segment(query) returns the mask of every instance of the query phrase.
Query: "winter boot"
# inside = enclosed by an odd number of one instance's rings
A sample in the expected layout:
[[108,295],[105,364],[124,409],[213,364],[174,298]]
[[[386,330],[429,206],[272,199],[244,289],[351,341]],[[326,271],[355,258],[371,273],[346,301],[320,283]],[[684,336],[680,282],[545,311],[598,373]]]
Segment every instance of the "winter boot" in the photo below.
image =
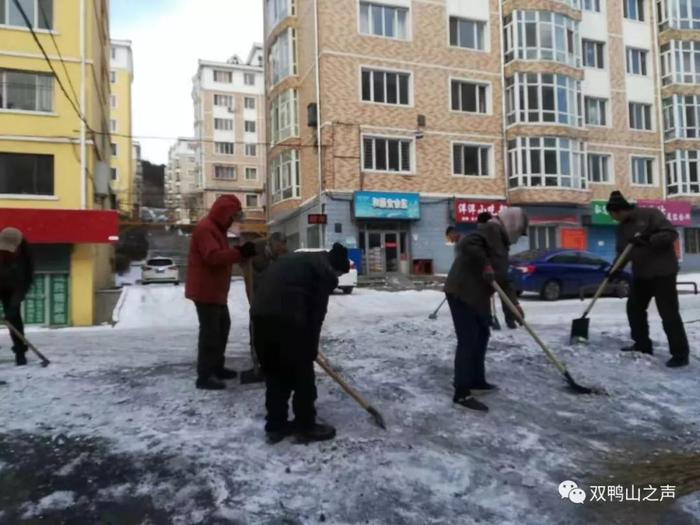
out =
[[295,426],[292,422],[287,422],[282,426],[278,428],[271,429],[266,426],[266,435],[268,444],[274,445],[280,442],[286,438],[294,434],[295,430]]
[[679,357],[675,356],[667,361],[666,366],[670,368],[677,368],[681,367],[688,366],[689,362],[689,357]]
[[499,390],[498,386],[486,382],[470,387],[470,391],[474,394],[480,394],[493,393]]
[[22,351],[15,351],[15,360],[16,366],[23,366],[27,365],[26,352]]
[[196,388],[204,390],[222,390],[226,388],[226,384],[212,377],[204,378],[199,377],[196,382]]
[[623,352],[638,352],[643,354],[652,355],[653,355],[653,349],[640,349],[635,345],[625,347],[621,348],[622,353]]
[[297,433],[298,439],[300,443],[306,443],[331,440],[336,437],[336,429],[332,426],[319,423],[314,423],[312,426],[299,429]]
[[486,413],[490,410],[487,406],[476,399],[471,395],[457,396],[456,394],[453,399],[454,403],[458,404],[464,407],[469,409]]
[[261,371],[254,369],[246,370],[240,373],[240,381],[242,385],[257,383],[260,383],[264,381],[264,377]]
[[214,374],[217,379],[222,380],[229,380],[237,378],[238,375],[236,371],[223,367]]
[[518,324],[516,320],[509,318],[506,319],[506,324],[509,329],[517,329],[519,325]]

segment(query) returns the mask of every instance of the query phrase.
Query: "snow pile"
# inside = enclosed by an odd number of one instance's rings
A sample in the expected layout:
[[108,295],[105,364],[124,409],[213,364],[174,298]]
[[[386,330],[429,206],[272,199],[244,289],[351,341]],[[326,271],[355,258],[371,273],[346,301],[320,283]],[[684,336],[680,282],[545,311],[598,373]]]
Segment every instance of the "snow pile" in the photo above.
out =
[[75,496],[73,492],[67,491],[56,491],[40,499],[38,503],[34,505],[27,505],[24,514],[22,515],[22,519],[28,519],[40,516],[48,511],[64,509],[71,507],[75,502]]

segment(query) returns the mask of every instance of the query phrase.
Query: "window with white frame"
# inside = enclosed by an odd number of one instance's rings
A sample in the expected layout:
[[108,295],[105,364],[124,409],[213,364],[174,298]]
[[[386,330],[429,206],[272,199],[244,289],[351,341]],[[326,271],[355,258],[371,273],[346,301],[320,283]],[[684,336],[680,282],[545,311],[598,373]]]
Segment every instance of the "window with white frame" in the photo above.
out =
[[117,56],[117,48],[113,46],[111,46],[111,58],[112,60],[116,60]]
[[680,139],[696,139],[700,138],[700,96],[690,96],[674,95],[674,96],[663,99],[664,129],[665,139],[679,138]]
[[553,225],[543,225],[539,226],[530,226],[528,229],[528,233],[529,245],[531,250],[538,250],[553,249],[558,246],[557,237],[557,227]]
[[477,82],[455,79],[451,79],[451,109],[455,111],[484,114],[489,113],[489,85]]
[[629,126],[631,129],[642,130],[652,130],[652,122],[651,105],[649,104],[633,102],[629,102],[628,107]]
[[116,133],[117,131],[117,122],[115,119],[111,119],[110,122],[110,130],[112,133]]
[[674,40],[661,46],[662,81],[665,85],[673,83],[688,84],[700,84],[700,41],[682,41]]
[[215,118],[214,121],[214,129],[221,131],[233,131],[233,119],[229,119]]
[[0,69],[0,109],[42,112],[48,113],[53,111],[54,86],[54,79],[52,75],[32,72]]
[[256,121],[247,120],[245,121],[244,122],[244,131],[247,133],[255,133],[256,131]]
[[297,96],[297,90],[291,89],[279,94],[272,102],[270,108],[270,118],[271,140],[273,144],[277,143],[291,137],[299,137],[299,126]]
[[640,21],[645,21],[645,10],[644,12],[645,4],[645,0],[623,0],[623,13],[624,17],[631,20]]
[[115,82],[116,84],[116,72],[114,71],[110,71],[110,83],[114,84]]
[[700,150],[678,150],[666,154],[666,167],[667,187],[669,195],[700,195]]
[[257,194],[246,194],[245,197],[245,207],[248,208],[258,208],[259,206],[259,199]]
[[220,107],[233,108],[234,104],[233,96],[220,94],[214,94],[214,105]]
[[267,19],[268,31],[272,30],[280,22],[285,18],[289,16],[295,16],[295,0],[266,0],[266,6],[265,11],[267,15]]
[[245,144],[245,155],[250,157],[254,157],[257,156],[257,145],[255,144]]
[[545,73],[518,73],[506,79],[506,112],[508,124],[525,123],[553,123],[578,127],[582,126],[582,119],[580,113],[580,98],[581,82],[568,76]]
[[505,59],[507,63],[513,60],[554,61],[576,67],[580,66],[581,53],[578,22],[566,16],[548,11],[522,11],[518,10],[505,17],[504,23],[505,49]]
[[647,61],[648,51],[636,48],[627,47],[626,52],[626,70],[628,74],[647,76]]
[[232,142],[215,142],[215,153],[219,155],[235,155],[235,144]]
[[256,107],[256,99],[252,97],[245,97],[244,101],[244,105],[245,109],[255,109]]
[[454,176],[480,176],[487,177],[491,175],[491,146],[487,145],[463,143],[453,143],[452,148],[453,159],[452,166],[452,171]]
[[245,170],[245,179],[249,181],[253,181],[257,180],[257,168],[251,167],[246,167]]
[[583,143],[577,140],[558,137],[519,137],[508,142],[508,158],[507,156],[509,186],[513,188],[520,187],[539,187],[573,189],[585,189],[587,185],[584,162]]
[[476,50],[486,50],[486,22],[477,20],[473,20],[451,16],[449,19],[449,32],[450,46]]
[[605,43],[591,40],[584,39],[582,42],[583,48],[583,65],[590,68],[603,69],[605,68]]
[[114,109],[117,107],[117,99],[116,95],[110,95],[110,106],[113,110]]
[[362,94],[362,100],[364,101],[384,104],[399,105],[410,105],[410,73],[390,71],[366,68],[362,68],[361,72]]
[[272,201],[275,203],[294,198],[300,198],[300,192],[299,154],[297,150],[286,150],[271,160],[270,164]]
[[413,143],[412,139],[382,137],[376,136],[364,136],[362,142],[362,146],[363,169],[367,171],[395,172],[400,173],[410,173],[413,171],[412,167]]
[[235,166],[230,166],[214,165],[214,178],[218,180],[236,180],[236,170]]
[[607,115],[607,99],[592,97],[585,97],[585,124],[591,126],[608,126]]
[[233,74],[231,71],[217,70],[213,70],[213,76],[214,82],[231,84],[233,81]]
[[700,29],[700,0],[657,0],[658,18],[662,30],[667,28],[678,29]]
[[647,186],[654,185],[654,158],[650,157],[631,157],[631,179],[633,184],[638,185],[643,185]]
[[256,82],[256,75],[252,73],[244,73],[244,85],[249,86],[254,86]]
[[364,1],[360,1],[360,31],[362,34],[404,40],[408,40],[408,19],[409,9],[404,7]]
[[[30,22],[33,28],[53,30],[53,0],[19,0],[19,3]],[[26,28],[26,23],[19,8],[15,4],[14,0],[4,0],[0,2],[0,25],[5,25]]]
[[270,77],[270,84],[275,85],[289,76],[297,75],[296,52],[296,30],[292,28],[291,27],[279,34],[270,47],[268,58],[269,71]]
[[584,10],[596,12],[600,12],[601,11],[600,0],[582,0],[582,9]]
[[590,183],[608,184],[611,183],[610,170],[611,155],[607,154],[589,153],[587,157],[588,179]]

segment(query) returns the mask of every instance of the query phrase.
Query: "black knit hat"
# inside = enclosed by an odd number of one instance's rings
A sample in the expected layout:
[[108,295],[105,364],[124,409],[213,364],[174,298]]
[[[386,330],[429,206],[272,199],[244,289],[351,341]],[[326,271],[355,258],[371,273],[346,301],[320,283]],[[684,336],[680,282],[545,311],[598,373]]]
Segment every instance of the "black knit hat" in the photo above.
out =
[[486,223],[490,221],[493,217],[493,215],[489,212],[481,212],[477,217],[477,223],[480,224]]
[[608,212],[615,212],[634,209],[634,205],[630,204],[624,197],[620,191],[613,191],[610,196],[606,208]]
[[350,262],[348,258],[348,251],[341,243],[335,243],[329,253],[329,260],[331,265],[335,270],[344,274],[349,272],[350,268]]

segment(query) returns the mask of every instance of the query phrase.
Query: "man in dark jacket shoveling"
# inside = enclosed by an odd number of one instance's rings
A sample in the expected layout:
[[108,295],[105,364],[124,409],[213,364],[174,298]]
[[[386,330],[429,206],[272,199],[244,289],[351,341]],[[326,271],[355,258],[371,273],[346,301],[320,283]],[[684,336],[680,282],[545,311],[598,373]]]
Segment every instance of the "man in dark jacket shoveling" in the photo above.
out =
[[637,208],[628,202],[619,191],[613,191],[606,208],[613,219],[617,222],[617,248],[618,256],[630,242],[634,247],[629,257],[632,263],[633,282],[627,305],[627,313],[634,345],[621,349],[625,351],[635,351],[647,354],[653,354],[652,342],[649,336],[647,311],[650,301],[654,298],[663,323],[672,356],[666,365],[673,368],[686,366],[689,362],[689,346],[683,322],[680,313],[676,283],[679,266],[674,246],[679,234],[662,212],[654,208]]
[[233,265],[255,254],[253,243],[247,243],[240,247],[230,248],[227,233],[234,222],[242,220],[242,210],[240,202],[234,195],[223,195],[216,200],[207,217],[199,222],[193,232],[189,250],[186,287],[186,297],[195,303],[199,322],[199,331],[196,387],[200,389],[213,390],[225,389],[225,384],[219,380],[234,379],[237,375],[235,371],[225,368],[225,352],[230,330],[231,322],[227,304]]
[[454,402],[467,408],[487,412],[488,407],[473,397],[472,393],[494,391],[496,387],[485,380],[485,356],[490,335],[491,311],[491,296],[494,292],[492,283],[496,280],[523,314],[508,277],[509,247],[522,235],[526,235],[528,223],[526,215],[521,208],[507,208],[497,218],[480,225],[478,230],[463,237],[457,248],[457,256],[448,274],[445,290],[452,315],[457,337],[454,379]]
[[[338,277],[350,270],[347,249],[338,243],[329,252],[297,253],[283,256],[271,264],[266,271],[254,296],[251,312],[254,328],[255,347],[261,363],[266,383],[267,422],[265,428],[270,443],[276,443],[295,432],[304,441],[320,441],[335,438],[335,428],[317,423],[315,405],[317,395],[315,383],[314,362],[317,356],[321,330],[326,315],[329,297],[338,285]],[[294,423],[288,423],[288,401],[293,391]]]

